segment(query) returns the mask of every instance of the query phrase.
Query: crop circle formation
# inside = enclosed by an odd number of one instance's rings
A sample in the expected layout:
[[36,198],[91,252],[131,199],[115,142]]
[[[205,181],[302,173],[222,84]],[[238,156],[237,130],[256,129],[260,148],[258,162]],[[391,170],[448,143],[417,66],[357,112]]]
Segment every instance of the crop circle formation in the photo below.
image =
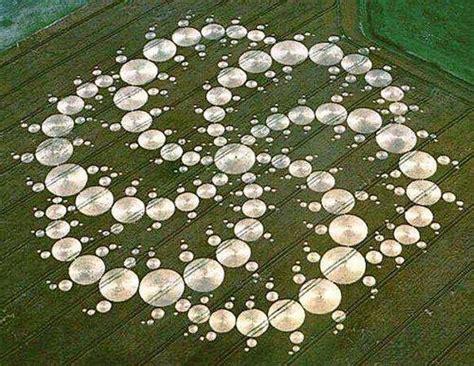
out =
[[[57,261],[68,270],[64,278],[49,285],[66,292],[85,285],[98,291],[102,298],[87,314],[108,313],[125,301],[138,301],[150,308],[147,324],[158,323],[165,315],[185,314],[188,324],[185,335],[201,333],[209,342],[235,331],[245,338],[247,352],[272,328],[287,334],[295,353],[305,338],[301,326],[319,316],[332,316],[339,331],[347,314],[342,306],[345,292],[358,282],[374,291],[377,281],[371,269],[388,260],[402,265],[405,247],[415,245],[424,250],[423,231],[440,229],[431,207],[441,202],[456,202],[455,194],[442,191],[433,176],[452,160],[445,155],[437,156],[423,150],[422,142],[429,134],[410,125],[421,108],[406,101],[415,92],[411,86],[399,84],[393,69],[371,56],[376,50],[367,48],[356,51],[345,51],[341,36],[329,35],[324,39],[309,33],[280,38],[267,32],[267,26],[248,27],[236,19],[225,26],[211,17],[200,28],[184,18],[170,35],[159,35],[153,26],[146,35],[142,50],[132,57],[123,50],[117,51],[115,68],[106,72],[97,67],[88,81],[74,79],[74,94],[49,98],[54,108],[40,125],[28,125],[28,131],[44,136],[34,150],[18,157],[23,163],[38,164],[41,178],[28,179],[33,192],[47,196],[33,211],[43,227],[31,231],[51,246],[39,252],[42,258]],[[399,183],[386,185],[394,197],[405,196],[410,203],[395,207],[405,222],[398,224],[383,221],[392,233],[387,236],[375,233],[377,228],[367,222],[361,204],[394,205],[339,178],[341,170],[335,165],[320,163],[318,158],[332,153],[327,147],[317,151],[303,151],[298,143],[281,148],[277,145],[299,130],[307,134],[317,129],[335,132],[331,144],[338,144],[343,134],[352,136],[351,152],[366,144],[378,149],[372,162],[394,158],[397,166],[381,175],[381,179],[399,179]],[[154,173],[140,175],[138,166],[130,176],[122,167],[97,166],[82,156],[86,147],[94,153],[94,137],[86,138],[88,125],[98,122],[109,134],[122,134],[132,139],[126,151],[110,148],[110,166],[115,154],[129,154],[133,164],[134,154],[150,154]],[[334,95],[316,100],[302,96],[294,106],[264,105],[265,112],[256,112],[248,118],[239,115],[257,96],[294,83],[300,67],[327,78]],[[194,102],[193,121],[184,121],[178,105],[167,105],[169,94],[180,93],[181,80],[172,73],[180,66],[185,84],[191,81],[183,75],[200,72],[195,56],[183,56],[196,53],[205,68],[215,70],[213,78],[202,82],[190,97]],[[320,219],[302,220],[314,242],[305,241],[303,247],[273,235],[268,218],[278,216],[280,228],[292,234],[290,211],[300,210]],[[299,258],[287,271],[290,287],[272,276],[272,262],[298,246]],[[183,218],[189,226],[201,219],[192,242],[175,236],[160,244],[162,230],[169,225],[179,231]],[[145,227],[150,241],[125,247],[114,243],[114,238],[125,235],[131,227]],[[245,287],[251,284],[264,290],[243,299],[238,290],[218,300],[213,293],[221,289]],[[107,120],[94,116],[106,101],[116,116]],[[372,106],[350,103],[359,94],[372,96]],[[286,200],[288,187],[312,198]],[[159,246],[179,245],[172,256],[159,255]],[[234,287],[232,271],[246,273],[247,280]],[[218,48],[222,54],[217,63],[205,61]],[[171,172],[176,175],[176,186],[168,193]],[[154,187],[146,192],[139,186],[148,179]],[[261,183],[265,177],[274,177],[271,184]],[[271,244],[273,254],[261,255]],[[228,211],[230,219],[221,213],[216,206]],[[226,231],[214,229],[224,221]],[[301,270],[305,262],[312,271]],[[125,260],[119,255],[129,250]]]

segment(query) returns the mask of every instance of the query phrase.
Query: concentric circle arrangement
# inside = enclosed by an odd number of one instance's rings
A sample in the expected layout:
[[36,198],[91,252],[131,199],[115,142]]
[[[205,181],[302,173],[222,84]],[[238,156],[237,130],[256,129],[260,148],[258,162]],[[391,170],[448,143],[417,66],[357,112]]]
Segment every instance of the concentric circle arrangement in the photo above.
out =
[[[373,55],[376,48],[355,49],[335,35],[297,34],[279,38],[267,32],[267,26],[247,27],[235,18],[227,26],[208,16],[206,24],[192,25],[189,19],[181,20],[171,35],[159,35],[155,25],[146,34],[140,53],[131,57],[125,48],[117,51],[114,68],[106,72],[97,67],[88,78],[74,80],[74,93],[49,99],[51,110],[40,125],[29,125],[27,131],[43,136],[33,151],[17,156],[22,163],[37,164],[26,182],[38,197],[33,213],[42,226],[31,231],[50,247],[39,251],[40,257],[63,266],[63,278],[48,281],[50,288],[67,292],[86,287],[103,298],[82,310],[90,316],[110,312],[132,300],[150,309],[144,324],[158,324],[166,316],[183,316],[187,324],[180,332],[210,342],[232,331],[241,335],[245,352],[250,350],[270,331],[286,332],[293,355],[305,339],[302,325],[326,316],[335,322],[335,333],[342,331],[348,314],[344,295],[354,286],[367,287],[371,296],[377,295],[377,270],[382,264],[401,266],[405,260],[404,252],[429,246],[423,239],[429,231],[437,233],[441,226],[431,206],[455,203],[461,210],[464,203],[440,186],[439,180],[448,165],[458,164],[448,156],[429,152],[428,142],[437,136],[419,127],[421,107],[414,103],[415,86],[396,83],[399,75]],[[326,92],[296,95],[297,101],[268,102],[268,96],[289,85],[297,94],[301,89],[295,85],[299,67],[310,70]],[[390,160],[391,169],[379,168],[376,176],[361,180],[358,171],[343,171],[339,162],[360,153],[366,164],[376,165]],[[180,87],[190,73],[203,74],[202,84],[193,86],[194,93],[184,95]],[[95,149],[109,149],[110,165],[94,165]],[[382,205],[394,211],[394,216],[368,219],[367,214]],[[114,154],[131,154],[125,167],[112,167]],[[389,198],[382,198],[371,192],[375,185],[386,187]],[[333,157],[335,143],[347,147],[343,156]],[[292,237],[296,227],[305,226],[305,238]],[[90,125],[99,124],[103,132],[87,136]],[[112,133],[114,140],[98,147],[95,142]],[[317,148],[305,149],[306,142],[318,135]],[[289,268],[272,272],[275,263],[289,263]],[[182,229],[192,227],[193,237],[181,235]],[[110,118],[97,117],[105,109],[111,110]],[[170,104],[173,93],[181,100]],[[279,240],[282,233],[294,241]],[[376,152],[367,156],[366,148]],[[389,234],[380,234],[383,227]]]

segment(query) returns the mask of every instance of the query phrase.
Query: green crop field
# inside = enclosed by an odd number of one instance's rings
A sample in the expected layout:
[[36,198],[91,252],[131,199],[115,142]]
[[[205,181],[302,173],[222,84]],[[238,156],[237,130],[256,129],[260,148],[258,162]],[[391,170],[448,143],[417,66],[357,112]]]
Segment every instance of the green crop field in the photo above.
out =
[[[472,5],[469,1],[359,0],[276,1],[106,0],[89,2],[52,26],[48,25],[84,3],[37,22],[44,30],[26,27],[13,36],[0,28],[0,49],[34,34],[0,53],[1,186],[0,267],[0,365],[279,365],[470,365],[474,362],[472,313],[473,171],[472,153],[473,129]],[[20,13],[1,25],[28,23]]]
[[418,0],[408,1],[361,0],[359,4],[359,11],[362,28],[367,36],[376,38],[396,52],[405,53],[422,59],[428,63],[449,73],[463,81],[473,84],[474,76],[470,63],[474,56],[474,48],[470,18],[474,11],[474,3],[469,1],[454,1],[438,0],[432,1],[428,4]]
[[12,1],[2,0],[0,3],[0,50],[13,47],[32,34],[42,29],[51,25],[60,19],[65,17],[78,8],[86,4],[86,0],[70,0],[66,1],[54,0],[32,0]]

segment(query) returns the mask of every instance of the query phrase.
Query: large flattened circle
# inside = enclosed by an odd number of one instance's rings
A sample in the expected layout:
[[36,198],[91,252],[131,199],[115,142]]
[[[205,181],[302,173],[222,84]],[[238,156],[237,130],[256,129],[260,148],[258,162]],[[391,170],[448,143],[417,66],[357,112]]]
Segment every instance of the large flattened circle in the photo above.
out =
[[154,80],[158,73],[158,67],[152,62],[148,60],[142,59],[135,59],[129,61],[122,66],[120,70],[120,76],[122,80],[131,85],[143,85],[148,83]]
[[137,291],[139,286],[139,278],[133,271],[125,268],[115,268],[105,273],[102,277],[99,283],[99,291],[107,300],[115,302],[123,302],[133,297]]
[[350,284],[356,282],[365,274],[366,264],[364,257],[358,251],[353,248],[345,247],[336,247],[326,252],[322,257],[320,263],[320,269],[324,276],[331,281],[337,284]]
[[187,265],[184,271],[184,279],[187,285],[188,286],[195,291],[200,292],[210,292],[219,287],[223,282],[225,273],[223,268],[220,263],[213,259],[207,258],[200,258],[195,260],[194,260]]
[[235,143],[226,145],[221,148],[216,152],[214,160],[217,168],[225,173],[234,175],[235,174],[242,174],[250,170],[254,164],[256,159],[255,154],[252,149],[244,145]]
[[184,293],[185,285],[181,275],[174,271],[169,269],[158,269],[147,274],[140,282],[139,291],[141,298],[148,304],[158,307],[164,307],[172,304],[179,300],[183,293]]
[[308,56],[308,50],[305,45],[299,42],[292,40],[285,40],[287,41],[278,42],[272,47],[270,52],[273,59],[280,64],[287,65],[291,66],[296,65],[304,61]]
[[302,285],[299,294],[299,301],[305,310],[313,314],[325,314],[333,311],[338,307],[342,299],[342,295],[339,287],[327,279],[318,278],[309,280]]
[[57,166],[50,171],[46,177],[45,182],[46,188],[52,193],[61,197],[65,197],[74,195],[78,193],[86,186],[88,179],[88,175],[85,169],[78,165],[69,163]]

